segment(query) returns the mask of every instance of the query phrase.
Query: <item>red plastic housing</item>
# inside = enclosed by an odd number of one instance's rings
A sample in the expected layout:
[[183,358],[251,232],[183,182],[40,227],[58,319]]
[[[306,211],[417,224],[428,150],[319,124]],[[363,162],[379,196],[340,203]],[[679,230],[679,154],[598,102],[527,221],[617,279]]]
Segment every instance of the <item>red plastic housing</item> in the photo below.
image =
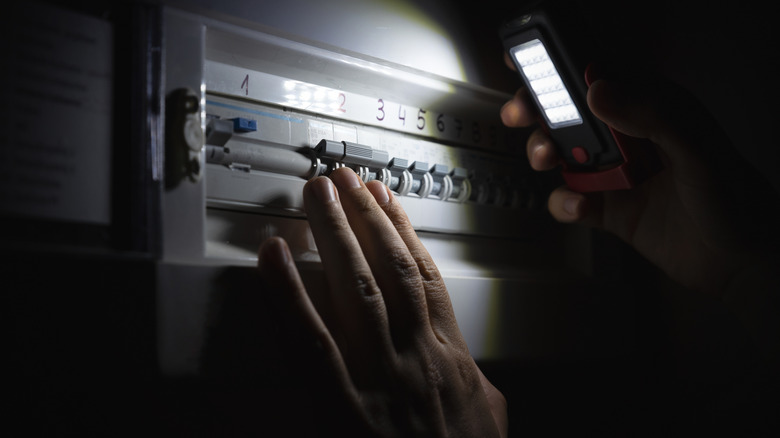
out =
[[[564,163],[562,174],[564,179],[571,190],[579,192],[588,192],[630,189],[640,184],[661,170],[663,166],[655,151],[654,145],[647,140],[628,136],[609,127],[610,132],[623,158],[623,162],[608,169],[590,172],[579,172],[569,171]],[[589,65],[585,73],[585,79],[588,86],[598,79],[594,74],[593,68]]]

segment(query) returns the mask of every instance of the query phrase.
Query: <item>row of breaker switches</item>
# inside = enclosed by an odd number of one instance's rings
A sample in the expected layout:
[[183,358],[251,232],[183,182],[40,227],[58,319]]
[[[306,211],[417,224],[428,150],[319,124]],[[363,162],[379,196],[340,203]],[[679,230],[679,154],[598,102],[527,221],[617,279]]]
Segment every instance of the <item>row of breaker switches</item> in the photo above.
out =
[[447,165],[413,161],[397,157],[390,158],[388,152],[356,143],[323,139],[313,148],[306,148],[299,152],[279,147],[229,141],[234,132],[240,132],[237,126],[248,126],[243,120],[229,119],[211,119],[206,134],[206,159],[208,163],[224,165],[234,170],[248,172],[252,170],[266,171],[309,179],[322,175],[327,175],[338,167],[352,168],[364,182],[379,180],[398,195],[461,202],[471,201],[476,203],[504,206],[518,206],[522,204],[518,190],[488,174],[480,175],[460,167],[450,169]]
[[432,198],[462,202],[469,199],[471,192],[471,186],[466,168],[455,168],[450,171],[448,166],[440,164],[429,166],[426,162],[415,161],[410,164],[408,160],[395,157],[390,160],[387,151],[377,150],[367,146],[344,141],[340,142],[322,139],[314,150],[317,159],[326,166],[323,173],[328,173],[339,167],[347,166],[352,168],[364,182],[378,180],[401,196],[414,195],[423,198]]

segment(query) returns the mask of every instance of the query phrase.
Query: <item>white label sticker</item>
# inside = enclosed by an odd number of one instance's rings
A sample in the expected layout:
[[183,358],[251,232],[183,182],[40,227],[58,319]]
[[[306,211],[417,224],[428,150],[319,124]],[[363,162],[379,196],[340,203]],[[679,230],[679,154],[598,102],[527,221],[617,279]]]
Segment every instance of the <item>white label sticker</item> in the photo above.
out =
[[334,140],[334,135],[333,124],[325,122],[310,120],[309,123],[309,137],[311,145],[316,145],[323,139],[330,140]]
[[334,124],[334,136],[337,141],[345,141],[355,143],[357,143],[357,132],[354,126],[343,126],[338,124]]
[[0,211],[45,219],[101,224],[110,224],[112,120],[112,29],[109,22],[42,5],[38,5],[20,14],[4,14],[0,24],[12,33],[15,46],[5,55],[1,79],[6,89],[0,125]]

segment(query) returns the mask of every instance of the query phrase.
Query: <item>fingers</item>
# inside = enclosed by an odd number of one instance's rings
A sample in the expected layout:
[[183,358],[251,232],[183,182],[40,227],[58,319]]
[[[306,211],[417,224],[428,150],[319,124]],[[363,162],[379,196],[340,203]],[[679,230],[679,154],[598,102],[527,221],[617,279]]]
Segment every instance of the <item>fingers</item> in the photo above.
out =
[[449,296],[443,280],[432,258],[418,237],[401,205],[385,185],[377,181],[372,181],[366,185],[402,239],[417,266],[422,281],[431,329],[436,337],[440,342],[451,343],[465,348],[465,343],[458,328]]
[[316,342],[335,353],[336,348],[327,328],[309,298],[285,241],[278,237],[272,237],[263,242],[258,253],[258,267],[270,293],[275,294],[273,301],[277,303],[290,315],[299,322],[293,326],[303,326],[305,331],[314,335]]
[[366,341],[363,335],[366,330],[381,330],[384,343],[389,338],[397,349],[411,342],[421,326],[428,326],[427,308],[422,279],[416,261],[390,220],[377,203],[373,195],[351,169],[345,168],[334,171],[330,177],[338,191],[338,201],[330,200],[324,202],[312,194],[331,183],[327,178],[320,178],[310,182],[304,192],[307,213],[329,280],[332,290],[346,295],[343,299],[353,302],[348,306],[339,306],[345,318],[354,317],[356,311],[371,314],[368,319],[374,327],[365,326],[344,329],[348,331],[355,330],[352,341],[361,343]]
[[500,114],[503,123],[508,127],[526,127],[531,125],[537,121],[538,113],[531,100],[532,99],[525,86],[518,91],[510,101],[506,102],[501,109]]
[[283,239],[276,237],[272,237],[263,242],[259,250],[258,257],[258,267],[266,280],[276,286],[287,288],[294,291],[294,294],[298,294],[304,287],[296,269],[292,263],[290,253],[287,244]]
[[[526,88],[521,88],[515,95],[512,100],[508,101],[501,109],[501,116],[503,124],[509,127],[527,127],[533,125],[538,120],[538,113],[535,106],[530,100],[531,98]],[[529,137],[526,146],[529,162],[532,168],[539,171],[549,170],[557,166],[559,158],[554,149],[552,141],[545,133],[542,129],[536,129]]]
[[[372,184],[372,191],[367,188],[352,170],[345,169],[331,174],[331,178],[339,189],[342,205],[355,235],[372,270],[384,298],[396,347],[401,347],[401,343],[410,342],[420,328],[428,328],[427,304],[424,292],[424,280],[417,263],[407,245],[378,203],[377,198],[384,203],[393,199],[385,186],[379,187]],[[433,275],[438,277],[438,271],[433,266]]]
[[600,198],[601,194],[596,193],[587,195],[569,190],[565,187],[560,187],[553,190],[548,199],[548,209],[552,216],[560,222],[567,223],[580,223],[591,226],[601,226],[601,212],[602,202]]
[[[717,123],[690,94],[670,83],[648,82],[634,85],[617,81],[598,80],[591,84],[587,97],[589,107],[594,114],[608,125],[629,136],[648,139],[660,147],[666,155],[676,174],[690,180],[700,180],[708,176],[706,162],[707,158],[722,153],[728,153],[731,149],[726,136],[722,132]],[[706,150],[701,150],[699,145],[706,145]]]
[[509,69],[514,71],[518,71],[516,66],[512,60],[508,52],[504,52],[504,62]]
[[[671,92],[669,84],[665,86],[648,83],[633,85],[627,82],[622,82],[614,80],[597,80],[591,84],[588,91],[587,98],[588,105],[594,114],[608,125],[630,136],[649,139],[660,145],[668,142],[677,136],[680,127],[675,119],[674,103],[682,103],[681,99],[683,95],[682,90]],[[669,96],[670,92],[676,96]]]
[[[333,306],[334,317],[338,321],[344,340],[342,347],[345,360],[350,363],[361,358],[355,356],[364,354],[369,357],[383,356],[390,344],[388,323],[384,300],[370,268],[354,235],[340,203],[340,196],[330,179],[322,177],[309,181],[303,189],[304,203],[310,226],[321,257],[323,268],[327,277],[331,301],[338,304]],[[352,365],[350,369],[360,369]]]
[[557,166],[560,160],[553,143],[552,139],[541,129],[536,129],[529,137],[526,144],[526,151],[528,155],[528,159],[531,166],[534,170],[541,171],[551,170]]
[[341,384],[342,388],[347,388],[348,376],[339,351],[329,331],[309,298],[285,241],[277,237],[273,237],[266,240],[259,249],[258,258],[258,267],[269,293],[275,294],[272,301],[278,305],[280,313],[284,314],[287,319],[288,327],[294,327],[302,334],[294,341],[309,342],[314,341],[310,348],[317,349],[322,356],[324,365],[330,367],[331,372]]

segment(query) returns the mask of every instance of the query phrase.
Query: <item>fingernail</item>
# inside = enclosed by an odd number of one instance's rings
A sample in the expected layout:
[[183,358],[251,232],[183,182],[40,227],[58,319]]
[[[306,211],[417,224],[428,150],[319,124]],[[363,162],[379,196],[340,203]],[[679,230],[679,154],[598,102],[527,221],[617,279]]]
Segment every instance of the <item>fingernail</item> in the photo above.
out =
[[361,183],[356,173],[348,168],[346,168],[343,170],[340,169],[332,174],[331,173],[331,178],[338,188],[342,189],[354,189],[360,187]]
[[265,264],[269,264],[278,269],[287,266],[290,262],[292,258],[287,245],[281,238],[273,237],[266,240],[262,245],[258,261],[258,265],[261,266]]
[[591,62],[586,68],[585,75],[586,84],[589,86],[596,81],[604,78],[604,72],[601,64],[595,62]]
[[534,146],[533,145],[531,156],[533,158],[531,158],[534,163],[539,162],[538,153],[544,148],[544,144],[538,144]]
[[563,203],[563,207],[564,211],[572,216],[577,216],[578,211],[581,200],[575,197],[570,197],[565,199]]
[[505,126],[511,126],[513,122],[514,118],[511,112],[512,110],[511,106],[513,101],[509,101],[504,104],[500,110],[500,115],[502,122]]
[[321,177],[316,179],[311,182],[314,195],[319,200],[323,202],[328,202],[335,201],[337,197],[333,183],[329,178]]
[[384,205],[390,201],[389,197],[388,188],[384,184],[378,183],[371,183],[366,185],[372,194],[379,205]]
[[510,127],[514,127],[520,125],[520,113],[518,109],[517,96],[511,100],[505,103],[502,107],[500,111],[500,116],[504,125]]

